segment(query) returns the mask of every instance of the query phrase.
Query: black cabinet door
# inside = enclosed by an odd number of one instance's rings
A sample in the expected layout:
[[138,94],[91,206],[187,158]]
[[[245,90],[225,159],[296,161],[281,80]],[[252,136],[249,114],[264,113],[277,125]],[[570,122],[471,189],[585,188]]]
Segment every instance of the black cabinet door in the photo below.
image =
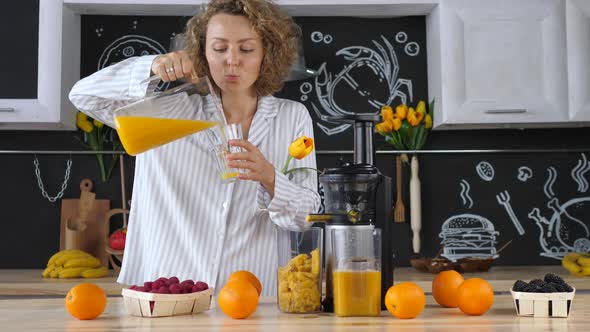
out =
[[3,8],[0,12],[0,43],[2,52],[0,56],[0,99],[37,99],[39,27],[39,0],[4,1]]

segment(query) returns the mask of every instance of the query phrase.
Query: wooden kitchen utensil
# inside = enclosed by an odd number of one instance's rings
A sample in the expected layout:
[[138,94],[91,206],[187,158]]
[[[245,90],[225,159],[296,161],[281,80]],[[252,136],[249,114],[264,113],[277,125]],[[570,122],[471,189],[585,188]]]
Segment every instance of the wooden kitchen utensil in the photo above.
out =
[[105,199],[95,199],[95,193],[89,192],[92,188],[92,182],[88,178],[81,181],[81,193],[79,199],[62,199],[60,225],[60,251],[66,248],[66,236],[68,223],[70,224],[70,228],[81,227],[80,225],[84,224],[85,228],[78,238],[69,241],[80,241],[80,243],[74,245],[98,258],[105,267],[108,263],[108,256],[105,250],[106,244],[104,238],[104,217],[110,209],[110,201]]
[[84,242],[86,227],[86,223],[80,218],[70,218],[66,220],[65,231],[65,240],[64,249],[82,249]]
[[420,233],[422,225],[421,218],[421,183],[419,177],[419,165],[418,161],[417,156],[413,155],[411,159],[411,168],[410,191],[410,220],[412,232],[412,242],[413,252],[417,254],[420,252]]
[[80,218],[82,222],[85,222],[89,212],[92,208],[97,194],[91,192],[93,186],[91,179],[82,179],[80,186],[81,193],[80,198],[80,204],[79,208],[80,212]]
[[394,221],[397,223],[401,223],[405,222],[405,207],[402,200],[402,165],[401,156],[397,154],[396,159],[396,175],[397,193],[397,197],[394,209]]
[[66,220],[65,233],[65,240],[64,249],[82,249],[86,235],[86,221],[89,212],[92,208],[95,198],[95,194],[90,191],[92,188],[92,182],[88,179],[83,179],[80,185],[81,195],[80,194],[79,213],[77,218],[69,218]]

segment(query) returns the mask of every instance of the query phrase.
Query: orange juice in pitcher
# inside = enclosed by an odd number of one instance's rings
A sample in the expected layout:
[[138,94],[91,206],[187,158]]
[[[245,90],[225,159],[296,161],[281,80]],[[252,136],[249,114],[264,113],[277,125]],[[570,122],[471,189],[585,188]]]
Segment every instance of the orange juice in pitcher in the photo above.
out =
[[135,155],[186,136],[212,127],[219,123],[209,121],[153,117],[143,116],[123,116],[115,116],[115,123],[118,134],[124,147],[128,154]]
[[[125,150],[131,155],[136,155],[151,149],[203,130],[208,129],[219,124],[218,122],[198,119],[198,99],[207,95],[208,91],[204,80],[193,80],[168,90],[151,94],[140,100],[115,110],[114,118],[115,126]],[[196,96],[197,93],[202,97]]]

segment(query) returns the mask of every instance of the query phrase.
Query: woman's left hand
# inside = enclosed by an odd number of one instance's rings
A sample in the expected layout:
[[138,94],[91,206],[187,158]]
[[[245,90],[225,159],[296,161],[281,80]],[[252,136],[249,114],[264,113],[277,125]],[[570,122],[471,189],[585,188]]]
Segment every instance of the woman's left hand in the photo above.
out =
[[274,196],[275,172],[274,166],[269,162],[266,159],[257,147],[245,140],[229,140],[230,147],[231,146],[241,147],[244,151],[242,152],[227,154],[228,166],[232,168],[237,168],[247,170],[247,172],[238,174],[238,179],[256,181],[260,182],[271,196]]

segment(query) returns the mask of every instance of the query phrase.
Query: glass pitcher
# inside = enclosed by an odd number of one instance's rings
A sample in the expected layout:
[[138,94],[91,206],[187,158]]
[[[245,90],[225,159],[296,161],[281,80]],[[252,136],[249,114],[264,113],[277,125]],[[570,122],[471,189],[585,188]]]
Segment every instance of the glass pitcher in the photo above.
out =
[[[177,86],[161,92],[156,92],[138,101],[120,108],[115,111],[114,117],[115,127],[123,145],[128,154],[135,155],[200,131],[205,130],[220,124],[220,122],[200,120],[196,117],[197,110],[191,100],[191,96],[195,94],[205,96],[211,93],[216,102],[215,96],[207,77],[191,80]],[[219,108],[221,115],[220,119],[224,119],[223,111]],[[153,76],[150,80],[154,80]]]
[[335,261],[335,265],[332,272],[334,304],[334,313],[338,316],[378,316],[381,311],[381,229],[368,229],[351,226],[332,230],[332,248]]

